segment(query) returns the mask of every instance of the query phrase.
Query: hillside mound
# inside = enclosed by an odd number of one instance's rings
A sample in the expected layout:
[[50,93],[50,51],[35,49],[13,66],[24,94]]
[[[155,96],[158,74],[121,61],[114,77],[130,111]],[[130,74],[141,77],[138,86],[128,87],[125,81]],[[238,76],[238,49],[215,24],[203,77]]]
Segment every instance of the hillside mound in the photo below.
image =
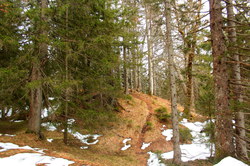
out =
[[[62,134],[60,130],[50,131],[44,131],[46,138],[53,138],[53,143],[36,139],[35,136],[30,135],[23,132],[13,133],[17,136],[9,137],[5,135],[0,136],[0,142],[9,142],[17,144],[21,146],[30,145],[28,146],[47,149],[44,153],[51,156],[64,158],[76,162],[72,165],[80,165],[84,164],[93,165],[126,166],[130,165],[145,166],[148,158],[149,157],[148,152],[167,152],[173,150],[173,145],[171,140],[166,141],[166,137],[162,135],[162,130],[171,129],[171,119],[166,122],[162,122],[157,118],[156,113],[157,109],[165,108],[166,111],[170,116],[171,112],[170,103],[169,101],[156,96],[152,96],[137,92],[132,92],[127,99],[119,99],[119,112],[117,113],[120,120],[109,128],[103,131],[98,139],[97,143],[85,148],[79,140],[79,133],[78,137],[70,135],[70,146],[64,145],[62,139]],[[0,157],[6,157],[14,154],[27,152],[27,150],[15,149],[10,151],[0,152]],[[178,111],[183,113],[183,107],[178,104]],[[23,121],[22,125],[27,125]]]

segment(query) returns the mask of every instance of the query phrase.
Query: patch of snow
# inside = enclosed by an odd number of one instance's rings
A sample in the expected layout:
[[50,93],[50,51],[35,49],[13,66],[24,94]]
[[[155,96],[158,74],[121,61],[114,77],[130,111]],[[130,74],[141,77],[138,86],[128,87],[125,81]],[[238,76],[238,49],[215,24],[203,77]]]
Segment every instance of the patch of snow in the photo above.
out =
[[12,108],[10,108],[10,111],[9,109],[6,116],[10,117],[12,114]]
[[141,148],[143,150],[150,146],[151,142],[149,143],[144,143],[143,141],[143,144]]
[[54,140],[52,139],[47,139],[48,142],[52,142]]
[[0,134],[0,136],[4,136],[13,137],[17,135],[4,134]]
[[[185,145],[180,145],[181,151],[182,153],[181,160],[185,162],[198,159],[208,159],[206,158],[210,157],[210,151],[209,147],[208,147],[204,144],[183,144]],[[173,151],[165,153],[164,152],[161,156],[162,158],[167,159],[172,159],[173,157]]]
[[4,143],[0,142],[0,147],[4,149],[0,149],[0,153],[1,152],[13,149],[21,149],[32,150],[40,153],[44,153],[42,152],[44,151],[37,148],[32,148],[28,146],[25,146],[21,147],[15,144],[11,143]]
[[131,141],[131,138],[127,138],[123,140],[124,145],[125,146],[120,149],[123,151],[124,151],[128,149],[128,148],[132,146],[126,143],[129,141]]
[[243,163],[243,162],[236,159],[232,157],[229,156],[225,158],[218,163],[219,164],[213,165],[216,166],[249,166],[247,164]]
[[45,127],[48,131],[54,131],[58,129],[53,125],[53,124],[49,122],[44,122],[46,123],[42,123],[41,126]]
[[[193,137],[193,142],[191,143],[201,143],[200,136],[203,136],[204,138],[205,134],[205,133],[200,134],[202,133],[201,132],[206,124],[208,123],[208,121],[202,122],[204,123],[198,122],[193,122],[195,123],[189,122],[186,120],[188,119],[183,119],[183,121],[179,122],[186,127],[191,130],[191,134]],[[206,141],[209,138],[205,138]]]
[[68,119],[68,125],[72,125],[75,121],[75,119]]
[[64,166],[75,163],[72,161],[67,160],[62,158],[58,158],[47,156],[41,155],[43,154],[35,153],[21,153],[9,157],[1,158],[0,157],[0,161],[1,165],[10,165],[27,166],[33,166],[38,164],[42,164],[43,163],[47,165],[47,166],[52,165],[60,166]]
[[164,130],[162,133],[162,135],[166,137],[166,141],[170,141],[172,139],[173,135],[173,129],[166,129],[168,130]]
[[162,125],[161,131],[162,129],[163,131],[166,127],[166,125]]
[[[182,158],[181,156],[182,161],[186,162],[187,161],[199,159],[206,159],[211,156],[209,144],[203,143],[205,142],[209,139],[207,137],[206,139],[204,133],[200,133],[204,126],[208,123],[207,121],[202,123],[200,122],[193,122],[195,123],[190,122],[189,123],[187,119],[183,119],[180,123],[186,127],[191,130],[191,135],[192,133],[193,139],[192,144],[188,144],[180,145],[180,146],[182,153]],[[172,159],[173,157],[173,151],[165,153],[162,154],[162,158],[167,159]],[[204,140],[201,140],[200,136],[202,136]],[[212,144],[212,146],[214,150],[214,146]]]
[[52,97],[48,97],[48,100],[54,100],[56,98]]
[[81,146],[80,149],[88,149],[88,146]]
[[14,121],[13,122],[17,123],[25,121],[23,120],[16,120]]
[[58,104],[59,105],[55,105],[51,107],[46,108],[45,107],[42,111],[41,117],[43,118],[47,117],[51,114],[54,113],[52,112],[58,109],[60,105]]
[[42,118],[48,117],[49,113],[49,110],[46,108],[42,110],[41,117]]
[[150,155],[148,160],[147,161],[147,166],[167,166],[165,164],[161,163],[159,159],[157,154],[150,152],[147,153]]
[[[98,137],[102,136],[101,135],[95,134],[90,134],[84,135],[78,132],[74,132],[71,130],[69,130],[70,135],[71,134],[78,139],[83,143],[89,145],[93,145],[98,143],[99,142]],[[96,141],[93,142],[88,142],[90,138]]]
[[[208,122],[208,121],[202,123],[200,122],[193,122],[195,123],[190,122],[189,123],[187,119],[183,119],[180,123],[186,127],[191,130],[191,135],[192,133],[193,139],[192,144],[186,144],[180,145],[180,146],[182,153],[182,158],[181,156],[182,161],[186,162],[187,161],[199,159],[206,159],[211,156],[211,151],[210,153],[211,148],[212,148],[214,152],[214,145],[209,143],[207,143],[209,138],[205,136],[205,133],[200,133],[201,131]],[[151,153],[149,153],[150,157],[148,161],[148,165],[151,166],[160,166],[159,162],[157,165],[158,158],[157,154]],[[162,134],[167,137],[166,140],[171,140],[173,130],[171,129],[167,129],[169,130],[164,130],[163,129]],[[173,157],[173,151],[172,151],[165,153],[161,154],[161,157],[165,159],[172,159]],[[157,164],[151,165],[153,164],[149,165],[150,160],[152,163],[156,163]]]

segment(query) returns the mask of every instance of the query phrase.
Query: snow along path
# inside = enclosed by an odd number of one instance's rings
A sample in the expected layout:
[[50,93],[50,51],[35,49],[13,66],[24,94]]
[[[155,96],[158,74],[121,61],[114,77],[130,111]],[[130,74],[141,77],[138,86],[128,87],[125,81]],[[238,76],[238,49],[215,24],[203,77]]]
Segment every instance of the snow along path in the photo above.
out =
[[150,146],[151,142],[147,143],[142,142],[144,143],[143,144],[141,148],[143,150]]
[[[192,144],[186,144],[180,145],[180,147],[182,152],[182,156],[181,158],[183,162],[185,162],[198,159],[206,159],[211,156],[210,152],[210,149],[207,142],[206,144],[206,142],[208,139],[205,135],[204,133],[200,133],[201,131],[208,122],[207,121],[202,123],[201,122],[197,122],[191,123],[193,122],[188,122],[187,119],[183,119],[180,123],[186,127],[191,130],[191,135],[192,133],[193,139]],[[161,155],[162,158],[167,159],[172,159],[173,157],[173,151],[169,152],[168,152]]]
[[28,146],[25,146],[21,147],[15,144],[11,143],[4,143],[0,142],[0,152],[9,151],[7,150],[16,149],[21,149],[32,150],[36,152],[37,153],[22,153],[16,154],[12,156],[3,158],[0,158],[0,165],[4,165],[2,166],[8,165],[12,166],[16,165],[21,166],[33,166],[39,164],[43,164],[54,166],[66,166],[75,162],[67,160],[66,159],[53,157],[44,155],[44,151],[38,148],[32,148]]
[[[186,144],[180,145],[181,150],[182,152],[182,156],[181,158],[183,162],[185,162],[198,159],[206,159],[211,156],[210,155],[210,148],[209,143],[206,143],[208,139],[205,135],[204,133],[200,133],[204,126],[208,123],[207,121],[202,123],[201,122],[197,122],[191,123],[193,122],[188,122],[187,119],[183,119],[180,123],[191,130],[191,135],[192,133],[193,139],[192,144]],[[148,166],[164,166],[164,164],[160,163],[159,158],[155,153],[149,152],[150,157],[148,161]],[[172,133],[171,129],[167,129],[169,130],[165,130],[161,133],[165,136],[166,136],[166,140],[168,141],[172,138]],[[173,157],[173,151],[172,151],[165,153],[161,154],[161,158],[166,159],[172,159]],[[214,148],[213,144],[212,147]]]

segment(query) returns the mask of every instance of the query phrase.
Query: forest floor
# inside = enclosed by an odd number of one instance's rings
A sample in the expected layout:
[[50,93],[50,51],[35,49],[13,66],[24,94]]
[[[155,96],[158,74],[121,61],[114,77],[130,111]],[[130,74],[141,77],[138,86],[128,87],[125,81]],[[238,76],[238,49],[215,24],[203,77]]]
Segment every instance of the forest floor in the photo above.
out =
[[[171,153],[173,146],[171,139],[166,139],[166,135],[163,135],[163,130],[171,129],[171,121],[164,123],[160,123],[158,118],[154,115],[156,114],[155,110],[159,108],[165,107],[170,114],[170,101],[155,96],[151,96],[137,92],[133,92],[130,99],[119,99],[120,111],[117,113],[120,120],[111,127],[99,133],[93,132],[94,135],[86,135],[86,131],[78,129],[78,132],[70,131],[69,138],[69,144],[65,145],[63,142],[63,135],[61,129],[59,129],[53,124],[43,123],[43,133],[47,140],[40,140],[34,135],[25,133],[27,125],[25,121],[9,122],[0,121],[0,165],[10,157],[22,154],[37,154],[37,157],[40,162],[34,161],[38,165],[46,165],[46,163],[54,162],[58,161],[60,163],[63,159],[67,159],[63,162],[72,165],[111,166],[144,166],[149,165],[149,160],[150,154],[156,154],[168,152]],[[183,165],[192,166],[209,166],[213,164],[207,160],[186,161]],[[195,113],[192,113],[193,121],[204,121],[207,119]],[[178,111],[183,112],[183,107],[178,104]],[[19,165],[24,160],[21,155],[19,159]],[[185,127],[186,124],[181,124],[180,127]],[[161,165],[159,163],[154,165],[155,166]],[[24,163],[25,166],[30,164]],[[170,158],[167,162],[171,162]],[[71,122],[74,123],[75,119]],[[49,156],[53,158],[48,158]]]

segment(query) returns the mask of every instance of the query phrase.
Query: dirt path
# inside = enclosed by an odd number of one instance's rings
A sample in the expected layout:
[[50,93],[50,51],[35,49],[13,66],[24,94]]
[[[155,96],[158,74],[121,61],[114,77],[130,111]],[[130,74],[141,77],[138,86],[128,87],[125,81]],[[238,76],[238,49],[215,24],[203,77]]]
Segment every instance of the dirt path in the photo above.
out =
[[143,151],[141,148],[142,145],[144,141],[145,134],[149,128],[150,127],[148,123],[151,119],[153,114],[153,110],[152,101],[153,100],[147,99],[147,96],[142,96],[138,94],[134,93],[132,95],[133,97],[138,99],[146,103],[147,107],[147,108],[149,111],[148,115],[147,115],[145,123],[141,130],[136,146],[136,154],[138,155],[138,159],[141,161],[142,165],[146,166],[147,164],[147,160],[148,156],[147,152]]

